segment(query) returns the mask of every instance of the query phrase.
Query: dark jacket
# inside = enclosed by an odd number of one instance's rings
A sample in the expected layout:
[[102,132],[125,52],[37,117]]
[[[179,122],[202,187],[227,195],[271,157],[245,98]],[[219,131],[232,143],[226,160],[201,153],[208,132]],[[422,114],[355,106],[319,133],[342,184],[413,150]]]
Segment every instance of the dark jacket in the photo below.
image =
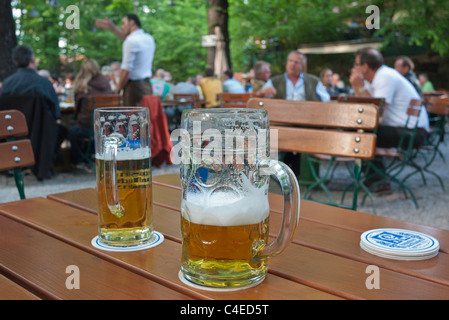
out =
[[112,94],[109,82],[105,77],[99,74],[93,78],[92,78],[88,84],[88,93],[79,92],[75,92],[75,104],[76,108],[75,113],[76,125],[80,128],[91,128],[92,114],[93,110],[89,104],[89,96],[97,94]]
[[2,95],[0,98],[0,110],[16,109],[22,112],[25,116],[29,132],[28,138],[30,138],[35,159],[35,164],[30,168],[38,180],[51,178],[51,167],[54,157],[60,128],[56,122],[56,120],[49,110],[48,101],[42,95],[34,94],[32,95]]
[[61,116],[58,98],[53,86],[49,80],[41,76],[34,70],[30,68],[19,68],[16,72],[4,80],[1,95],[4,96],[39,95],[43,97],[49,110],[55,119],[59,119]]

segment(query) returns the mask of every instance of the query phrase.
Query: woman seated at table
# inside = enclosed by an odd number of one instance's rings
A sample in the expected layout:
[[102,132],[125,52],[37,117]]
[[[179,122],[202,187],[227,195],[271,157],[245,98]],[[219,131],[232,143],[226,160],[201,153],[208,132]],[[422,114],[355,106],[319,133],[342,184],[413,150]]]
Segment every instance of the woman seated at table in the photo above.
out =
[[82,138],[89,138],[91,130],[92,112],[91,106],[89,106],[89,96],[95,94],[112,94],[109,82],[101,73],[98,63],[94,60],[88,59],[83,62],[80,71],[75,78],[73,86],[75,97],[75,118],[76,124],[70,129],[69,138],[71,145],[71,158],[72,164],[77,165],[81,159],[81,146]]

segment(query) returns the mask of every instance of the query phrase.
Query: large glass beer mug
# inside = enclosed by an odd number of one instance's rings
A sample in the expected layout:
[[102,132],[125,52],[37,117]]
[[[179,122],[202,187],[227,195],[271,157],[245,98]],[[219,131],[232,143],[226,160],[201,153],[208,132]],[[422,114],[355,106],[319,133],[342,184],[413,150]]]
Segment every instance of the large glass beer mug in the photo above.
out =
[[[299,217],[299,188],[295,175],[288,166],[281,162],[269,159],[269,120],[266,110],[228,108],[230,109],[196,109],[183,111],[181,123],[181,163],[182,199],[181,210],[182,256],[181,272],[185,279],[199,285],[211,287],[240,287],[256,285],[264,280],[267,270],[267,260],[281,252],[290,242],[295,232]],[[276,240],[269,242],[269,221],[270,211],[268,197],[270,175],[274,175],[279,182],[284,198],[284,210],[281,229]]]
[[152,220],[152,193],[150,137],[149,109],[140,107],[114,107],[94,109],[94,123],[96,170],[98,198],[99,241],[110,246],[129,246],[142,245],[151,239],[153,231]]

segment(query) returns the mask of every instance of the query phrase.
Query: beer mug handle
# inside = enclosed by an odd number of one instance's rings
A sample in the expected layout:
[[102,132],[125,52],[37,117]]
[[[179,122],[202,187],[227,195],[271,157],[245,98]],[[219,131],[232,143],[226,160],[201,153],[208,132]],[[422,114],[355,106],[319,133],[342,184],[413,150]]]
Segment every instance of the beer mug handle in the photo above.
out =
[[262,160],[260,164],[260,170],[261,174],[267,174],[274,175],[279,181],[284,200],[284,209],[281,228],[277,237],[274,241],[263,247],[261,251],[257,255],[261,258],[273,257],[281,253],[291,241],[295,233],[299,221],[300,209],[300,193],[299,184],[293,171],[284,163],[276,160],[270,160]]
[[[119,197],[118,193],[117,180],[117,148],[123,143],[124,139],[120,134],[114,133],[104,139],[104,151],[105,157],[103,170],[104,170],[103,174],[105,178],[105,190],[106,202],[111,213],[119,218],[123,217],[125,215],[125,211],[123,206],[121,206]],[[108,191],[108,184],[110,187]]]

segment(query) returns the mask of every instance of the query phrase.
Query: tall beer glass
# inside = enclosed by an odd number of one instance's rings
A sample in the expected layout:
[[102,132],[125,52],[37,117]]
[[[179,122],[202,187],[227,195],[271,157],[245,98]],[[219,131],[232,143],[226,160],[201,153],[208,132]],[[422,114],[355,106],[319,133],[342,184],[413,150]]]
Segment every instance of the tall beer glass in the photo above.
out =
[[[280,253],[290,242],[295,232],[299,217],[299,188],[295,175],[288,166],[281,162],[269,159],[269,120],[266,110],[229,108],[231,109],[196,109],[183,111],[181,125],[181,164],[182,198],[181,210],[182,256],[181,270],[184,277],[195,284],[213,287],[241,287],[260,283],[265,277],[267,270],[267,259]],[[268,200],[268,191],[270,175],[274,175],[279,181],[284,198],[284,209],[282,227],[275,241],[268,243],[270,210]]]
[[94,111],[94,120],[96,171],[98,198],[99,241],[111,246],[131,246],[144,244],[150,240],[153,232],[152,219],[152,192],[149,112],[148,108],[134,107],[114,107],[112,108],[99,108]]

